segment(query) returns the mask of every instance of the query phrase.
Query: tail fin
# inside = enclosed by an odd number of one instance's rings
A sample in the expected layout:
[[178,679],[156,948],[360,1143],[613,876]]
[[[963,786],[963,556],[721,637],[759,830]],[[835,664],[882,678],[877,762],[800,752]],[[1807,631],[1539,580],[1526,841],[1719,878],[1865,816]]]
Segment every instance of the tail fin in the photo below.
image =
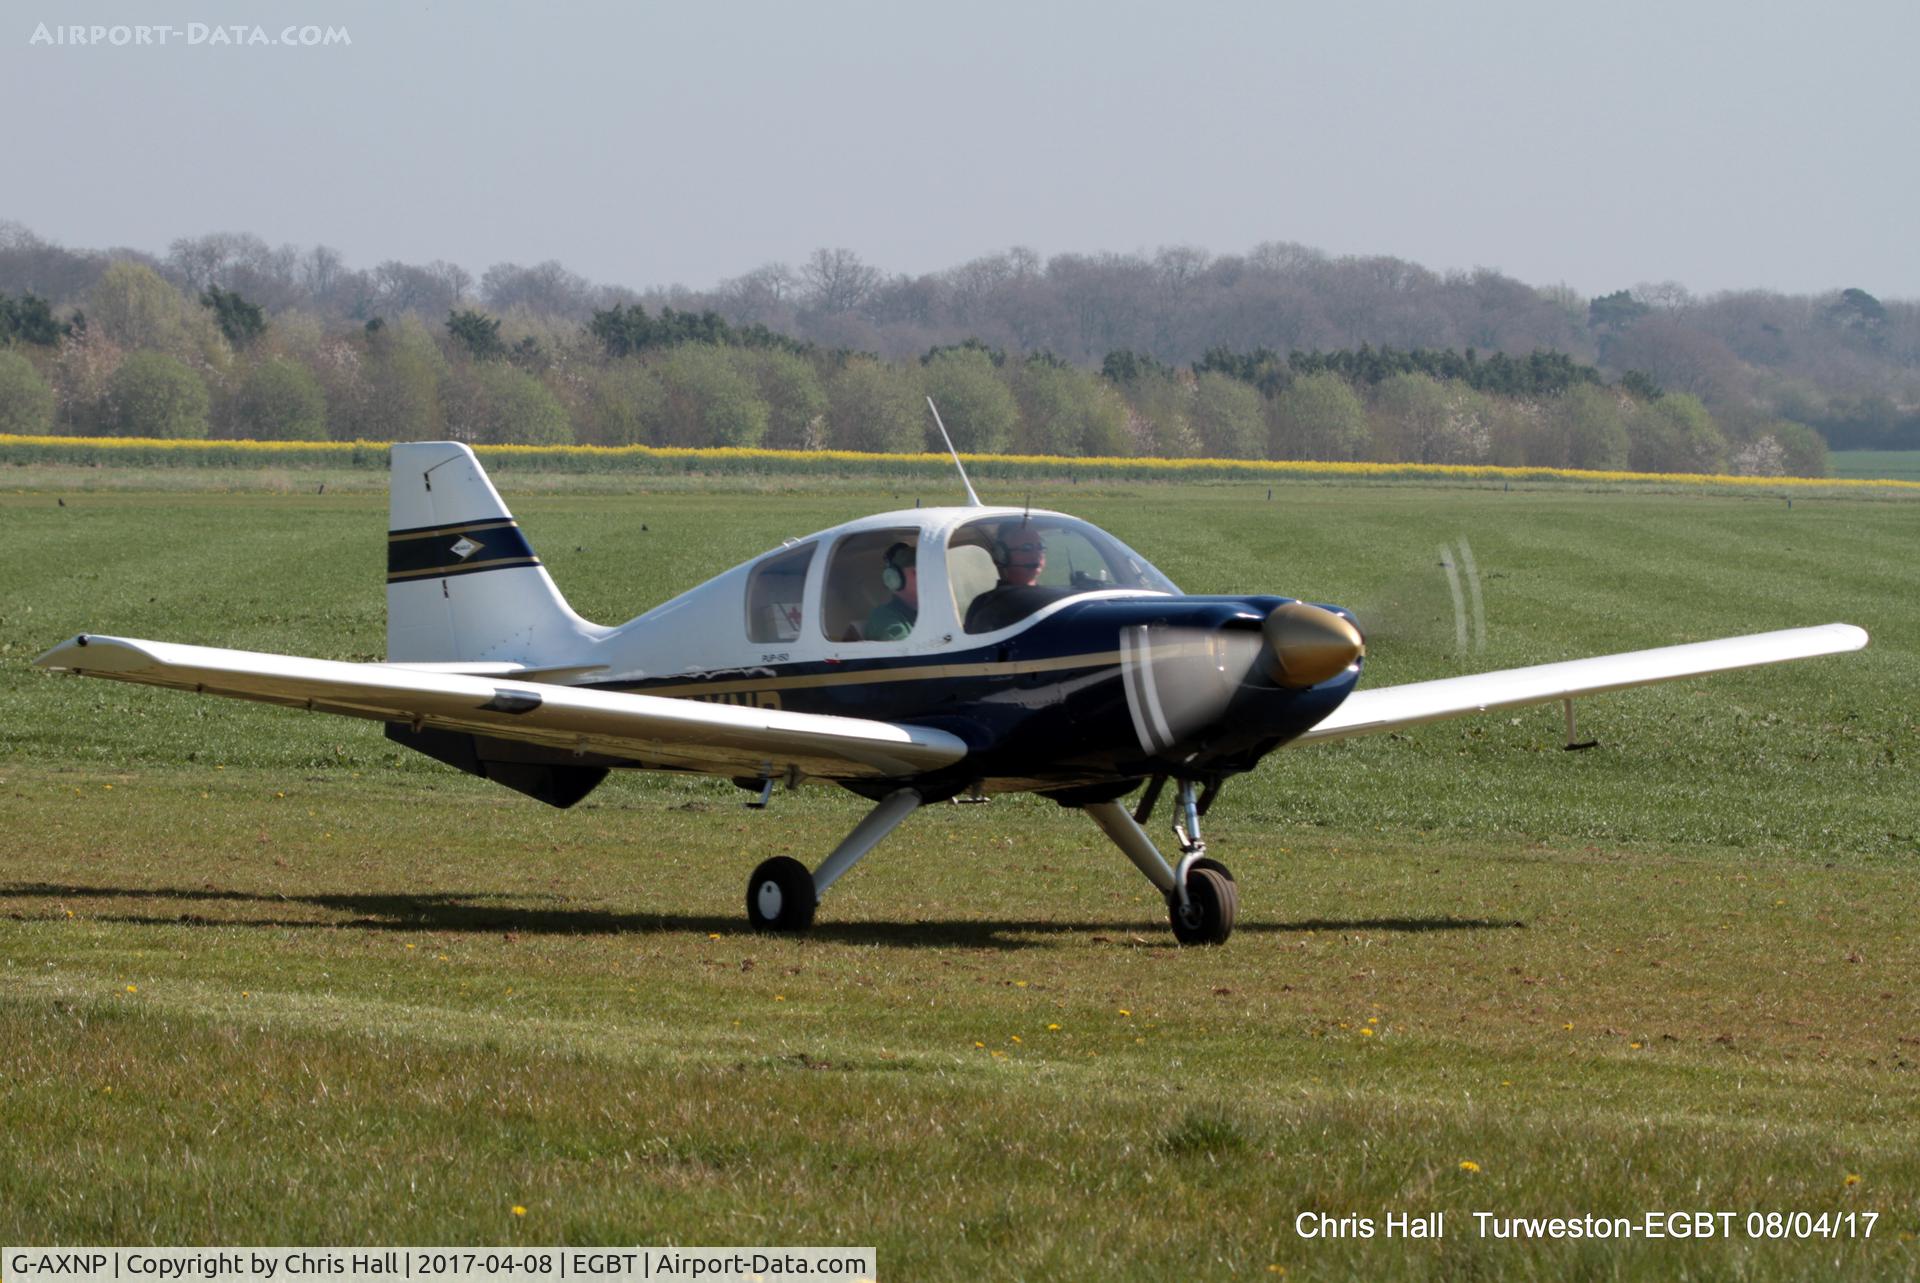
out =
[[575,661],[588,643],[607,632],[572,612],[469,447],[455,442],[401,443],[392,447],[387,581],[388,659],[393,662],[508,661],[547,666]]

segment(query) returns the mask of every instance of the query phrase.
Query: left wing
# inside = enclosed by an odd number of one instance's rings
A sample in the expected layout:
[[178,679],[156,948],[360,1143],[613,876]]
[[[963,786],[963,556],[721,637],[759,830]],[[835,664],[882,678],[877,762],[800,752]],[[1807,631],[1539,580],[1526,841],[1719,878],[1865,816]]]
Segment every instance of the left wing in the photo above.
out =
[[1857,626],[1835,623],[1368,690],[1356,691],[1323,721],[1291,742],[1304,743],[1331,740],[1505,708],[1548,702],[1731,670],[1857,650],[1867,646],[1868,634]]
[[576,752],[620,758],[642,766],[756,777],[784,775],[789,769],[825,779],[889,778],[913,775],[957,762],[969,751],[964,741],[940,729],[856,718],[789,712],[560,685],[499,675],[432,671],[439,666],[355,663],[83,634],[54,647],[34,661],[43,668],[429,728],[478,734]]

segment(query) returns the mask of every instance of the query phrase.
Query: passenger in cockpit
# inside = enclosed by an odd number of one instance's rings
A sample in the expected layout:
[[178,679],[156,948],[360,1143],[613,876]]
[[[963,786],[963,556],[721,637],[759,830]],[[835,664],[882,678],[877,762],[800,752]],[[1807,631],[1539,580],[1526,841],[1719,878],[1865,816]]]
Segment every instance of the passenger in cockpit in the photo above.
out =
[[866,620],[861,636],[866,640],[900,640],[910,636],[917,617],[918,601],[917,553],[913,545],[903,541],[892,544],[885,552],[882,574],[883,585],[893,593],[891,597],[873,608]]

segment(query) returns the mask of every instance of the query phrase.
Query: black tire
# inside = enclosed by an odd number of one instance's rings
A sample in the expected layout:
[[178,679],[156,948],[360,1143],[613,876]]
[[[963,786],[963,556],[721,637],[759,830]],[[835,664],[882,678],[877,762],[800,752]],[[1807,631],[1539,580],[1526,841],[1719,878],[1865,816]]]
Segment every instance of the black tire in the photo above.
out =
[[818,903],[812,875],[800,861],[780,855],[764,861],[755,869],[749,880],[746,896],[747,915],[753,928],[760,931],[799,932],[811,927]]
[[1225,880],[1231,903],[1227,915],[1230,930],[1232,925],[1237,919],[1237,884],[1231,871],[1225,864],[1210,857],[1203,857],[1195,861],[1190,872],[1206,869],[1212,870]]
[[1183,945],[1224,943],[1231,934],[1237,914],[1237,898],[1232,882],[1213,868],[1195,868],[1190,872],[1187,883],[1188,909],[1184,914],[1177,900],[1170,901],[1169,909],[1172,928],[1177,941]]

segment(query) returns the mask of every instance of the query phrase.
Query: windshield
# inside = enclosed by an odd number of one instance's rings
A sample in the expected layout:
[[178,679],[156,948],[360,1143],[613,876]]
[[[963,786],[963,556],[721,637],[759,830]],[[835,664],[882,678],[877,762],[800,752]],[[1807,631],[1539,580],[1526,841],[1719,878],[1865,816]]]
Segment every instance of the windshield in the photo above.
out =
[[949,574],[956,610],[968,633],[988,632],[1011,625],[1052,602],[1082,592],[1121,588],[1177,594],[1175,585],[1138,554],[1098,528],[1073,518],[1043,514],[979,519],[956,530],[949,543]]

